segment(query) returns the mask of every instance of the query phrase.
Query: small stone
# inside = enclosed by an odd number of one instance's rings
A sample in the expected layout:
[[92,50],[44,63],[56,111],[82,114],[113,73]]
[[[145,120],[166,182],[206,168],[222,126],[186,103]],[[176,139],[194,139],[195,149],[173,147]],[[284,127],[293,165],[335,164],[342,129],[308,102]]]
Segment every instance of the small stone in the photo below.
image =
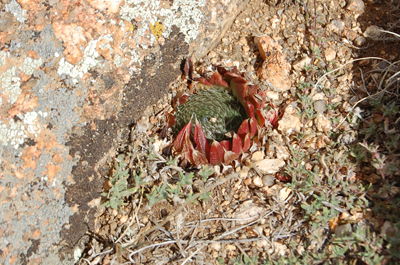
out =
[[306,65],[310,65],[311,63],[311,58],[310,58],[307,56],[306,56],[301,59],[295,62],[294,61],[293,67],[296,71],[300,71],[299,72],[303,70]]
[[282,167],[286,164],[285,163],[283,159],[264,159],[260,161],[254,162],[254,166],[258,167],[259,170],[264,174],[273,174],[279,171],[281,167]]
[[289,158],[290,156],[290,154],[288,148],[285,146],[277,145],[276,148],[276,156],[278,159],[282,159],[285,160]]
[[395,238],[396,234],[396,229],[395,229],[390,221],[385,221],[382,227],[381,228],[381,233],[384,237],[387,236],[391,238]]
[[350,235],[352,232],[352,227],[350,223],[347,224],[338,226],[334,231],[335,235],[338,237],[347,236],[345,235]]
[[214,171],[214,172],[217,176],[221,174],[221,167],[217,165],[216,165],[213,167]]
[[325,112],[327,110],[326,105],[326,104],[325,100],[318,100],[314,102],[314,108],[317,113],[321,113],[321,114]]
[[252,160],[254,161],[258,161],[264,159],[264,152],[260,151],[257,151],[253,153],[252,156]]
[[286,245],[282,243],[276,242],[277,241],[273,242],[274,246],[274,248],[272,248],[274,251],[274,255],[276,255],[280,257],[283,256],[287,255],[288,249]]
[[295,132],[299,132],[301,128],[302,125],[300,119],[297,114],[297,111],[293,105],[290,105],[286,107],[283,117],[281,119],[278,123],[278,129],[284,134],[289,135]]
[[217,242],[212,243],[210,244],[210,248],[216,251],[220,251],[221,247],[221,243]]
[[268,90],[266,92],[266,96],[269,100],[274,101],[278,101],[280,99],[279,94],[279,93],[274,91]]
[[238,221],[239,224],[244,224],[250,222],[255,219],[259,217],[265,210],[265,208],[259,206],[252,201],[245,201],[238,207],[234,214],[234,218],[239,219],[243,219],[243,221]]
[[258,240],[256,243],[257,247],[261,248],[265,248],[269,246],[269,242],[267,240],[263,239],[264,240]]
[[263,184],[265,187],[269,187],[275,184],[275,178],[269,175],[264,175],[262,179],[263,183]]
[[267,81],[276,89],[280,91],[285,91],[289,90],[291,86],[291,82],[289,78],[291,68],[290,64],[284,55],[282,47],[274,40],[270,37],[266,36],[262,36],[257,39],[258,48],[261,55],[264,60],[262,67],[257,71],[258,76],[262,79]]
[[279,195],[281,201],[285,201],[288,197],[292,191],[290,188],[284,187],[284,188],[280,190]]
[[217,55],[215,51],[211,51],[208,53],[208,57],[213,58],[215,58]]
[[256,177],[253,177],[252,182],[255,186],[260,188],[263,187],[263,183],[262,179],[258,176],[254,176]]
[[359,47],[364,45],[366,43],[366,39],[362,36],[357,37],[354,41],[354,43],[356,46],[360,46]]
[[243,179],[247,178],[249,170],[250,170],[249,167],[245,166],[243,166],[243,167],[239,172],[239,177]]
[[198,179],[196,180],[195,180],[192,187],[193,187],[193,191],[196,192],[201,192],[204,187],[204,183],[203,180],[199,179]]
[[325,57],[327,61],[333,61],[336,57],[336,51],[334,49],[330,48],[329,48],[325,50]]
[[323,94],[325,93],[316,93],[312,96],[312,100],[315,101],[319,100],[323,100],[325,95]]
[[315,124],[318,131],[323,132],[327,132],[332,129],[331,122],[331,121],[322,114],[318,114],[316,118],[315,119]]
[[339,5],[342,9],[343,8],[346,6],[346,0],[339,0]]
[[124,223],[128,220],[128,216],[125,215],[121,216],[121,217],[119,221],[119,222],[123,224]]
[[228,251],[235,251],[236,250],[236,246],[232,245],[226,245],[225,249]]
[[327,29],[332,32],[340,35],[343,31],[345,28],[345,23],[341,20],[333,20],[329,25],[328,23]]
[[365,31],[363,35],[364,35],[364,37],[373,39],[374,40],[378,40],[381,35],[381,30],[383,30],[383,29],[377,26],[373,25],[373,26],[368,27]]
[[347,31],[346,29],[343,33],[346,38],[351,41],[353,41],[357,38],[359,37],[358,33],[353,30],[349,29]]
[[348,5],[347,8],[348,10],[359,13],[360,14],[364,12],[365,6],[364,2],[361,0],[351,0]]
[[247,186],[251,186],[252,185],[252,181],[251,178],[248,178],[244,180],[243,183],[244,184]]

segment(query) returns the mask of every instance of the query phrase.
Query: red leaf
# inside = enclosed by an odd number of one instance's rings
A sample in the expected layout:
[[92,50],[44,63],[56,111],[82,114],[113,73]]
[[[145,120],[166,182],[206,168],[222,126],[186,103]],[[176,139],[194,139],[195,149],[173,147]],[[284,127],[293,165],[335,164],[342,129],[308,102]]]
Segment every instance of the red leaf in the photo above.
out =
[[230,87],[232,91],[232,93],[240,102],[244,107],[247,105],[245,105],[247,94],[247,81],[242,77],[237,77],[233,79],[232,79],[230,83]]
[[214,141],[210,149],[210,163],[214,165],[219,165],[222,163],[224,155],[224,150],[222,146],[216,141]]
[[174,142],[174,148],[176,152],[181,152],[183,149],[186,136],[189,138],[191,130],[192,125],[191,121],[186,125],[184,126],[178,134]]
[[256,110],[261,108],[262,106],[262,102],[253,95],[255,94],[248,96],[248,98],[247,98],[249,102],[253,105]]
[[195,81],[201,84],[209,86],[211,86],[213,85],[209,83],[208,80],[202,77],[198,78],[195,80]]
[[250,120],[250,127],[251,137],[249,138],[253,138],[257,132],[257,122],[255,118],[253,116]]
[[258,123],[259,126],[262,127],[264,126],[265,122],[265,118],[261,110],[260,109],[256,111],[256,116]]
[[215,72],[212,76],[209,81],[211,84],[218,85],[225,87],[229,87],[227,82],[224,80],[223,79],[223,78],[219,72]]
[[243,148],[243,152],[245,152],[249,149],[251,142],[250,138],[250,134],[246,134],[245,138],[244,139]]
[[182,95],[178,100],[179,105],[181,105],[187,102],[189,97],[187,96],[189,95]]
[[208,161],[205,155],[200,152],[196,150],[193,150],[192,155],[193,165],[197,166],[201,165],[205,165],[208,164]]
[[227,150],[226,150],[224,154],[223,163],[225,164],[229,164],[234,160],[239,157],[239,154],[237,154],[231,151]]
[[246,102],[246,106],[245,107],[246,113],[249,118],[251,118],[255,117],[255,111],[254,107],[250,102]]
[[252,96],[256,94],[258,89],[258,87],[257,86],[252,84],[248,84],[247,87],[247,91],[248,89],[247,94],[248,96]]
[[234,134],[233,138],[232,139],[232,151],[237,154],[239,155],[242,151],[242,141],[240,137],[238,136],[240,135]]
[[173,114],[167,113],[166,116],[167,121],[168,125],[168,127],[172,127],[176,122],[176,120],[175,116],[171,115]]
[[220,142],[220,145],[226,150],[230,150],[231,148],[230,142],[226,140],[224,140]]
[[247,119],[243,121],[238,130],[238,133],[237,133],[242,140],[244,140],[245,136],[250,132],[248,119]]
[[[182,163],[185,164],[187,163],[194,164],[193,155],[193,151],[195,151],[189,137],[190,133],[188,135],[185,131],[185,133],[182,145],[182,153],[181,151],[182,159]],[[187,126],[186,124],[185,128]]]
[[242,76],[236,73],[229,71],[224,72],[226,73],[221,73],[228,82],[231,82],[232,79],[237,78],[242,78]]
[[200,151],[204,156],[208,157],[209,155],[210,146],[209,145],[207,140],[203,129],[200,123],[196,120],[194,131],[194,140],[196,144],[196,150]]

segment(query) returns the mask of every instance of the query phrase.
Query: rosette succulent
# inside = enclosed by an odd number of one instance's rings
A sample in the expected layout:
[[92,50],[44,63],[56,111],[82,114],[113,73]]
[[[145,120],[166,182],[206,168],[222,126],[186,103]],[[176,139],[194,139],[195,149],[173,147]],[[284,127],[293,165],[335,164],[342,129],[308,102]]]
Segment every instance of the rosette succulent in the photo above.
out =
[[[259,127],[265,126],[265,119],[262,110],[265,104],[265,93],[258,90],[257,86],[251,84],[240,74],[235,70],[229,71],[223,68],[218,67],[216,71],[209,80],[203,78],[199,78],[194,81],[194,87],[197,93],[190,96],[184,96],[179,99],[180,104],[177,108],[174,116],[172,120],[172,129],[177,135],[173,145],[175,154],[181,154],[183,164],[201,165],[202,164],[229,164],[242,153],[247,151],[251,144],[251,140],[257,133]],[[225,135],[233,131],[233,136],[229,141]]]

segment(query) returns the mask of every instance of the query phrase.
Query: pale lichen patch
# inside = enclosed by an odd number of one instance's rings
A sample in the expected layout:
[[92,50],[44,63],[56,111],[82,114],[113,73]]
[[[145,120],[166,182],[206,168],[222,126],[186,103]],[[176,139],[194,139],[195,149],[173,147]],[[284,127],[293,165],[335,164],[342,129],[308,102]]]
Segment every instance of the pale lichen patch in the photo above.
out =
[[37,120],[40,115],[36,112],[29,112],[24,115],[20,114],[16,115],[19,119],[18,121],[14,121],[14,119],[9,119],[8,124],[4,124],[0,121],[0,143],[4,145],[10,145],[17,150],[25,141],[29,135],[36,137],[39,132],[40,134],[40,126]]
[[36,67],[42,66],[43,62],[42,58],[36,59],[30,58],[32,57],[26,57],[22,65],[18,68],[27,75],[32,75]]
[[24,23],[26,19],[25,17],[26,13],[26,11],[22,9],[18,2],[15,0],[11,0],[5,7],[5,11],[8,12],[12,13],[17,21],[21,23]]
[[121,7],[120,12],[121,18],[129,22],[133,20],[140,22],[140,25],[134,37],[139,48],[139,45],[145,49],[156,41],[156,37],[151,33],[151,25],[162,22],[164,29],[161,35],[167,39],[172,31],[172,26],[176,25],[185,36],[185,41],[188,42],[197,38],[198,34],[198,29],[203,18],[203,14],[200,8],[205,6],[206,2],[205,0],[175,0],[173,4],[170,8],[161,7],[161,1],[143,0],[126,0],[125,5]]
[[1,83],[1,87],[3,88],[3,93],[1,94],[4,94],[8,92],[8,101],[10,104],[14,104],[17,100],[18,96],[21,94],[20,81],[20,77],[17,76],[17,68],[14,66],[7,70],[1,75],[0,79]]
[[5,65],[6,62],[7,52],[3,51],[0,51],[0,67],[4,65]]
[[97,58],[99,55],[96,50],[97,40],[91,40],[87,46],[84,51],[84,56],[81,61],[76,64],[75,66],[67,62],[65,58],[61,58],[57,72],[57,74],[61,76],[64,74],[72,78],[72,82],[75,86],[78,82],[78,79],[83,77],[91,68],[97,66]]

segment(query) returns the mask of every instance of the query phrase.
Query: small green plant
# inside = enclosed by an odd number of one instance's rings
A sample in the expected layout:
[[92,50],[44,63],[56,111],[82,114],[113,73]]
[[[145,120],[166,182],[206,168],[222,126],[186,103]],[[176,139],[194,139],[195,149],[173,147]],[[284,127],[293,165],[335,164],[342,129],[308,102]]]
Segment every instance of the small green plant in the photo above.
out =
[[[202,200],[207,201],[209,197],[211,194],[211,192],[206,192],[202,191],[202,193],[199,197],[198,200]],[[187,195],[186,201],[190,201],[191,199],[195,194],[193,194],[192,192]],[[193,204],[198,205],[198,203],[196,200],[192,202],[195,203]]]
[[150,207],[154,205],[156,203],[164,199],[166,199],[170,196],[168,196],[167,187],[168,184],[166,182],[160,187],[156,186],[153,186],[153,189],[151,194],[146,194],[146,196],[149,202]]
[[157,158],[157,155],[154,154],[152,150],[149,149],[148,154],[149,152],[148,157],[148,159],[151,160]]
[[242,254],[241,255],[236,258],[237,259],[231,260],[232,261],[228,264],[241,265],[250,265],[257,264],[258,258],[257,256],[254,256],[250,258],[248,255]]
[[103,196],[107,197],[107,201],[101,206],[110,207],[116,210],[120,210],[120,207],[126,205],[125,201],[126,197],[127,197],[136,192],[138,189],[137,187],[129,188],[128,189],[129,168],[127,168],[127,164],[124,160],[126,156],[121,154],[115,160],[115,166],[113,174],[110,180],[111,189],[106,193],[102,193],[102,197]]
[[170,156],[167,162],[166,161],[166,165],[171,166],[177,165],[176,164],[177,159],[175,156],[175,158],[171,156]]
[[185,185],[191,185],[192,183],[192,178],[194,177],[194,173],[192,172],[188,174],[184,174],[180,171],[179,173],[180,179],[178,182],[178,185],[184,186]]
[[209,176],[212,176],[210,175],[214,174],[214,169],[211,167],[203,165],[199,172],[198,173],[200,177],[202,177],[203,182],[206,182]]

